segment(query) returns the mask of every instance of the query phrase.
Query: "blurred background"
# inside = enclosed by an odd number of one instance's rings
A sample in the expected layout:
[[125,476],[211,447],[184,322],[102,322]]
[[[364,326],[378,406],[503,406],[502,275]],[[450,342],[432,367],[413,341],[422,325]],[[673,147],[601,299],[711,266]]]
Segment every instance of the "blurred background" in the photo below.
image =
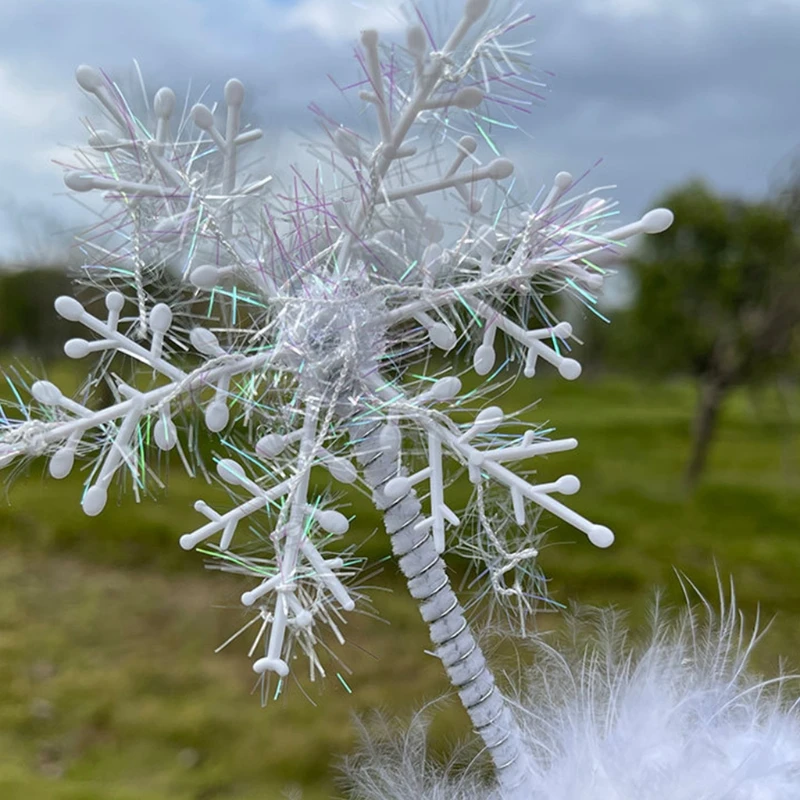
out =
[[[800,108],[796,102],[800,6],[779,0],[676,0],[546,1],[521,5],[537,15],[533,61],[550,72],[548,99],[502,141],[531,197],[562,168],[595,185],[616,182],[623,220],[661,204],[676,211],[674,228],[631,249],[597,314],[566,300],[559,312],[575,325],[585,375],[570,384],[543,373],[503,397],[504,408],[538,402],[527,418],[579,439],[580,447],[541,466],[543,480],[574,472],[584,485],[573,506],[616,531],[616,545],[602,552],[556,521],[540,562],[556,603],[617,604],[639,624],[657,587],[675,604],[683,603],[675,568],[715,599],[718,575],[734,579],[739,604],[749,618],[772,621],[754,665],[765,674],[800,668],[800,166]],[[176,539],[189,528],[198,491],[211,502],[214,492],[173,470],[166,494],[137,506],[131,495],[91,520],[79,510],[80,479],[46,480],[41,462],[10,480],[0,513],[0,797],[132,800],[301,797],[315,800],[337,796],[337,762],[357,744],[352,715],[378,709],[405,722],[424,703],[447,691],[436,660],[425,654],[426,632],[390,561],[378,515],[353,496],[361,553],[382,566],[369,597],[381,618],[352,614],[342,657],[353,674],[289,693],[261,709],[243,643],[213,652],[243,622],[237,600],[242,587],[234,577],[204,573],[201,557],[182,553]],[[305,106],[312,100],[338,116],[348,109],[339,88],[357,73],[349,39],[367,24],[401,31],[403,20],[394,3],[343,0],[119,1],[4,0],[0,5],[0,354],[8,376],[0,393],[9,402],[27,369],[68,389],[80,385],[83,368],[60,354],[69,331],[52,312],[53,298],[70,290],[67,269],[82,263],[71,243],[73,229],[91,224],[91,212],[66,198],[58,165],[85,136],[78,118],[90,112],[71,77],[78,62],[103,66],[129,88],[138,81],[132,59],[140,61],[150,94],[164,83],[194,96],[209,82],[216,93],[232,74],[248,86],[248,119],[265,129],[264,172],[282,168],[311,123]],[[448,753],[468,733],[458,705],[445,698],[432,709],[431,743],[434,754]],[[526,657],[498,637],[486,643],[512,675]],[[420,4],[434,30],[445,30],[448,3]],[[558,614],[544,614],[538,622],[544,633],[558,624]]]

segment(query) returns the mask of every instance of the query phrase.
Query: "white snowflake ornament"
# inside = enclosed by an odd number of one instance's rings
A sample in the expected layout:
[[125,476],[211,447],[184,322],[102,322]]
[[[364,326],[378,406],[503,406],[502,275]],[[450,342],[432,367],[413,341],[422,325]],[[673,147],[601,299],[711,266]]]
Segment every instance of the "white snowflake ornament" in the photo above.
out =
[[[410,25],[405,46],[383,46],[377,31],[363,31],[359,56],[365,74],[360,97],[376,118],[376,136],[344,127],[319,113],[328,141],[308,147],[320,164],[313,176],[294,174],[286,183],[243,174],[241,150],[262,132],[240,128],[244,86],[234,78],[224,86],[224,124],[216,108],[197,104],[177,119],[175,94],[162,87],[141,120],[112,80],[90,66],[77,69],[78,84],[99,102],[104,128],[90,126],[89,148],[64,178],[74,192],[101,192],[109,203],[97,226],[83,238],[85,281],[104,292],[105,312],[66,296],[58,299],[55,311],[93,335],[66,342],[68,357],[100,356],[90,387],[105,383],[114,400],[99,411],[42,380],[30,388],[39,414],[6,425],[0,440],[2,460],[47,455],[53,478],[68,476],[77,456],[93,464],[81,503],[86,514],[101,514],[115,478],[127,474],[137,496],[154,475],[151,452],[175,450],[191,475],[205,473],[199,440],[213,433],[227,452],[216,459],[216,474],[237,499],[226,510],[198,500],[194,510],[204,519],[180,536],[180,546],[216,555],[216,567],[250,578],[241,603],[254,610],[253,669],[286,679],[295,649],[307,654],[311,679],[326,672],[317,647],[323,627],[341,641],[341,614],[352,611],[360,595],[346,585],[358,565],[350,554],[328,547],[348,530],[349,520],[312,488],[311,471],[322,467],[336,483],[364,485],[382,514],[393,552],[429,627],[433,645],[495,764],[501,794],[507,798],[527,797],[529,770],[519,729],[484,660],[442,560],[452,545],[483,558],[498,598],[528,608],[523,573],[537,553],[536,540],[516,542],[505,534],[508,518],[525,530],[543,509],[576,528],[598,547],[609,547],[614,534],[560,502],[581,486],[574,475],[539,483],[525,464],[578,445],[533,429],[510,434],[516,416],[495,405],[476,410],[466,425],[452,417],[473,402],[453,368],[422,375],[428,363],[454,363],[456,350],[470,349],[475,372],[488,387],[511,361],[530,379],[543,362],[571,381],[582,371],[570,352],[571,327],[547,309],[546,296],[563,290],[592,303],[623,239],[668,228],[672,214],[657,208],[637,222],[606,230],[614,206],[591,192],[570,197],[574,178],[561,171],[543,201],[531,207],[512,194],[514,163],[494,152],[489,111],[527,107],[538,83],[524,67],[524,46],[504,41],[531,17],[487,23],[488,0],[467,0],[458,24],[440,47],[420,23]],[[465,468],[475,490],[476,524],[471,532],[447,499],[448,461]],[[119,375],[120,356],[139,369]]]

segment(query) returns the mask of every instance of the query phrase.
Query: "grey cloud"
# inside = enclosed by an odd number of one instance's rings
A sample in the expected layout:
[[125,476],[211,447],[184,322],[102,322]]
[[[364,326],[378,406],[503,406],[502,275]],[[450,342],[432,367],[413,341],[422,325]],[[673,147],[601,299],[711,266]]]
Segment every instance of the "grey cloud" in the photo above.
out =
[[[637,15],[619,12],[620,3],[606,3],[607,13],[595,14],[589,1],[529,3],[538,18],[533,25],[535,65],[553,71],[546,104],[518,118],[527,133],[501,136],[518,162],[518,175],[533,193],[560,168],[579,174],[601,157],[605,160],[585,182],[620,184],[618,195],[626,215],[639,213],[660,191],[697,173],[729,192],[764,192],[771,169],[800,139],[800,108],[795,99],[799,63],[800,13],[789,3],[700,0],[690,5],[698,20],[690,23],[680,12],[680,1],[650,0],[653,13]],[[312,131],[313,118],[306,108],[311,100],[349,121],[358,117],[326,75],[331,72],[342,85],[358,75],[350,44],[321,39],[312,32],[282,29],[275,21],[282,10],[268,3],[231,0],[224,7],[211,0],[70,0],[5,0],[0,7],[0,59],[32,84],[64,92],[73,98],[75,115],[86,112],[71,73],[83,61],[105,67],[132,85],[131,59],[139,59],[151,92],[166,82],[182,95],[191,76],[195,93],[207,83],[213,84],[212,99],[220,98],[225,80],[234,74],[246,83],[252,121],[268,131],[268,146],[296,139],[280,131]],[[4,162],[3,192],[44,203],[61,184],[56,168],[51,179],[25,169],[24,152]],[[47,131],[53,142],[71,140],[61,128]],[[428,10],[445,0],[427,0],[422,7]]]
[[663,12],[645,17],[593,16],[566,13],[563,5],[540,16],[537,62],[556,72],[548,105],[535,126],[541,139],[558,141],[561,152],[584,152],[587,162],[595,155],[603,155],[617,177],[629,185],[621,193],[638,208],[669,185],[692,174],[702,174],[722,189],[750,193],[764,192],[771,167],[800,139],[800,106],[794,101],[800,58],[800,13],[790,5],[762,4],[762,13],[754,13],[755,4],[735,0],[725,3],[705,2],[695,4],[701,21],[693,25],[672,14],[672,3],[659,3]]

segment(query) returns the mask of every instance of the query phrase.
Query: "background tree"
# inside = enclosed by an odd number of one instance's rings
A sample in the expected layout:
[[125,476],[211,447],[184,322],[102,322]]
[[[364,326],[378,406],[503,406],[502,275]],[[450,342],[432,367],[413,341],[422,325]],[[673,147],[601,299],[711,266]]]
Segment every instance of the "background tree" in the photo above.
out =
[[55,298],[70,290],[71,281],[65,267],[36,268],[39,265],[0,266],[0,347],[4,352],[19,355],[34,355],[47,360],[62,356],[63,343],[73,331],[72,324],[54,317],[52,310]]
[[693,181],[669,193],[661,202],[675,210],[675,225],[659,237],[648,238],[628,261],[638,281],[638,289],[626,327],[628,346],[642,365],[652,370],[687,373],[696,378],[699,385],[692,449],[686,472],[687,484],[693,485],[702,472],[721,406],[728,391],[734,386],[757,382],[784,370],[800,321],[800,262],[798,258],[798,231],[785,203],[774,201],[749,202],[717,195],[700,181]]

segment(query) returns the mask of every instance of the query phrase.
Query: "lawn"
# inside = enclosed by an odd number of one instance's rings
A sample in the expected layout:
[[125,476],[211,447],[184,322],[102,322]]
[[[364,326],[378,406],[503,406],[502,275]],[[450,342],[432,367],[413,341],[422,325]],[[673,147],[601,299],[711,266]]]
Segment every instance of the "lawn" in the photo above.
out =
[[[245,621],[237,601],[242,585],[235,577],[203,571],[201,557],[181,552],[176,538],[195,525],[191,502],[214,493],[173,471],[166,500],[135,505],[131,496],[96,519],[85,518],[79,508],[80,482],[43,479],[43,465],[37,463],[8,490],[9,504],[0,507],[0,797],[33,800],[175,800],[228,797],[243,800],[300,796],[307,800],[336,797],[337,761],[357,743],[350,716],[377,708],[406,720],[420,705],[447,690],[434,659],[425,653],[426,633],[391,564],[384,559],[370,599],[382,618],[354,613],[345,627],[350,644],[338,651],[351,672],[335,666],[324,685],[297,685],[264,708],[250,692],[254,682],[243,640],[215,655],[214,649]],[[640,620],[656,586],[677,603],[681,596],[673,569],[683,570],[705,593],[716,593],[715,571],[734,578],[740,607],[752,618],[759,603],[763,619],[775,618],[756,663],[760,671],[775,673],[780,655],[800,667],[800,439],[800,395],[786,399],[773,390],[736,394],[727,405],[702,485],[690,496],[681,487],[681,472],[687,453],[693,394],[688,384],[648,384],[619,379],[523,383],[501,402],[507,408],[546,397],[528,416],[581,440],[578,450],[553,457],[540,468],[544,480],[572,471],[581,478],[583,490],[569,502],[579,511],[615,530],[618,539],[610,550],[597,550],[565,525],[557,525],[540,557],[552,598],[559,602],[616,603]],[[458,705],[447,699],[433,708],[433,750],[444,753],[468,732]],[[362,521],[352,538],[367,538],[379,524],[378,515],[357,510]],[[385,537],[378,531],[362,550],[377,562],[387,553]],[[557,623],[556,614],[541,618],[544,629]],[[497,658],[505,660],[510,645],[500,643]]]

